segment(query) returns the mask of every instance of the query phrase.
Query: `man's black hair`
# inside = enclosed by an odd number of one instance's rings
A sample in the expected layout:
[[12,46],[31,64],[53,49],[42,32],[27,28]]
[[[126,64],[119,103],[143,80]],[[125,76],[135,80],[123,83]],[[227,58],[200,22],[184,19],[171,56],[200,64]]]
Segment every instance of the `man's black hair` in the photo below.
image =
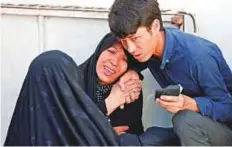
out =
[[126,37],[127,35],[136,33],[138,27],[143,26],[147,27],[149,29],[153,21],[153,20],[158,19],[160,22],[160,29],[163,30],[163,26],[162,22],[161,13],[158,2],[155,0],[115,0],[114,4],[112,5],[108,20],[109,26],[111,30],[117,37],[122,38]]

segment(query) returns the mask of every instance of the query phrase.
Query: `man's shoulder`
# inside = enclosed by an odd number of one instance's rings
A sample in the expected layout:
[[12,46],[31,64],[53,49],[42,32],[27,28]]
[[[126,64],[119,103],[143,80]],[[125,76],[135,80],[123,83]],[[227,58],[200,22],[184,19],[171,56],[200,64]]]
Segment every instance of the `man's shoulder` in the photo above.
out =
[[175,38],[176,46],[177,47],[182,48],[182,51],[185,52],[185,51],[189,53],[190,54],[196,55],[200,55],[209,54],[207,53],[212,52],[219,49],[216,44],[206,39],[199,36],[187,33],[173,29],[172,32],[173,37]]
[[[187,41],[191,40],[200,41],[203,43],[210,44],[214,44],[214,43],[194,33],[184,32],[176,28],[174,28],[166,27],[165,29],[166,33],[170,34],[173,37],[177,39],[177,41]],[[190,42],[193,43],[195,42]]]

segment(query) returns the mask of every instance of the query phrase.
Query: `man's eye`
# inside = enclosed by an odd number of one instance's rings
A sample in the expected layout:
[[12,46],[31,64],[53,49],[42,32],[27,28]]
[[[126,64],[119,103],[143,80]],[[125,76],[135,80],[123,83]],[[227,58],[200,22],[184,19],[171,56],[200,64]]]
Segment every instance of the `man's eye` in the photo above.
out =
[[123,42],[121,42],[124,48],[127,48],[127,43],[122,41]]
[[140,37],[135,37],[132,39],[134,42],[138,42],[140,39]]

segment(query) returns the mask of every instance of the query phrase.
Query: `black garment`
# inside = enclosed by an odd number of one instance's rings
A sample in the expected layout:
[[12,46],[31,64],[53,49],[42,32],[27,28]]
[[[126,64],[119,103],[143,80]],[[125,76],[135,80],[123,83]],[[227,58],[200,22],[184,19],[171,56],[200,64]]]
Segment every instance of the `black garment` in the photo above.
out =
[[[110,33],[103,38],[96,51],[87,61],[78,67],[72,59],[67,55],[59,51],[52,51],[46,52],[40,55],[31,63],[20,93],[14,112],[9,128],[5,144],[11,146],[17,145],[21,146],[54,145],[58,146],[63,145],[118,145],[116,135],[107,119],[96,105],[96,63],[101,52],[112,45],[116,40]],[[124,112],[120,111],[112,122],[119,122],[129,125],[130,129],[137,129],[141,130],[142,126],[141,120],[142,104],[139,100],[138,102],[133,104],[135,109],[128,110],[130,105],[125,106]],[[138,118],[137,126],[132,124],[133,119],[125,119],[119,115],[125,115],[124,113],[128,113],[127,116]]]
[[54,145],[58,146],[63,145],[117,145],[116,136],[111,126],[103,114],[88,96],[79,83],[83,83],[83,75],[78,69],[74,61],[67,55],[59,51],[49,51],[38,56],[31,64],[19,96],[10,126],[8,132],[5,144],[11,146],[17,145],[22,146],[37,146]]

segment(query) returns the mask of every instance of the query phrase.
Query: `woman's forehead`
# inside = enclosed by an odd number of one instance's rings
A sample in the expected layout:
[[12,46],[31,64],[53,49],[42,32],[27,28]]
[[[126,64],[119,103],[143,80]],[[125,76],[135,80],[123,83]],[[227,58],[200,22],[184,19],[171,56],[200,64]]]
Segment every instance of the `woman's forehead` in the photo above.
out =
[[119,49],[123,50],[122,44],[120,42],[116,42],[111,46],[117,49]]

